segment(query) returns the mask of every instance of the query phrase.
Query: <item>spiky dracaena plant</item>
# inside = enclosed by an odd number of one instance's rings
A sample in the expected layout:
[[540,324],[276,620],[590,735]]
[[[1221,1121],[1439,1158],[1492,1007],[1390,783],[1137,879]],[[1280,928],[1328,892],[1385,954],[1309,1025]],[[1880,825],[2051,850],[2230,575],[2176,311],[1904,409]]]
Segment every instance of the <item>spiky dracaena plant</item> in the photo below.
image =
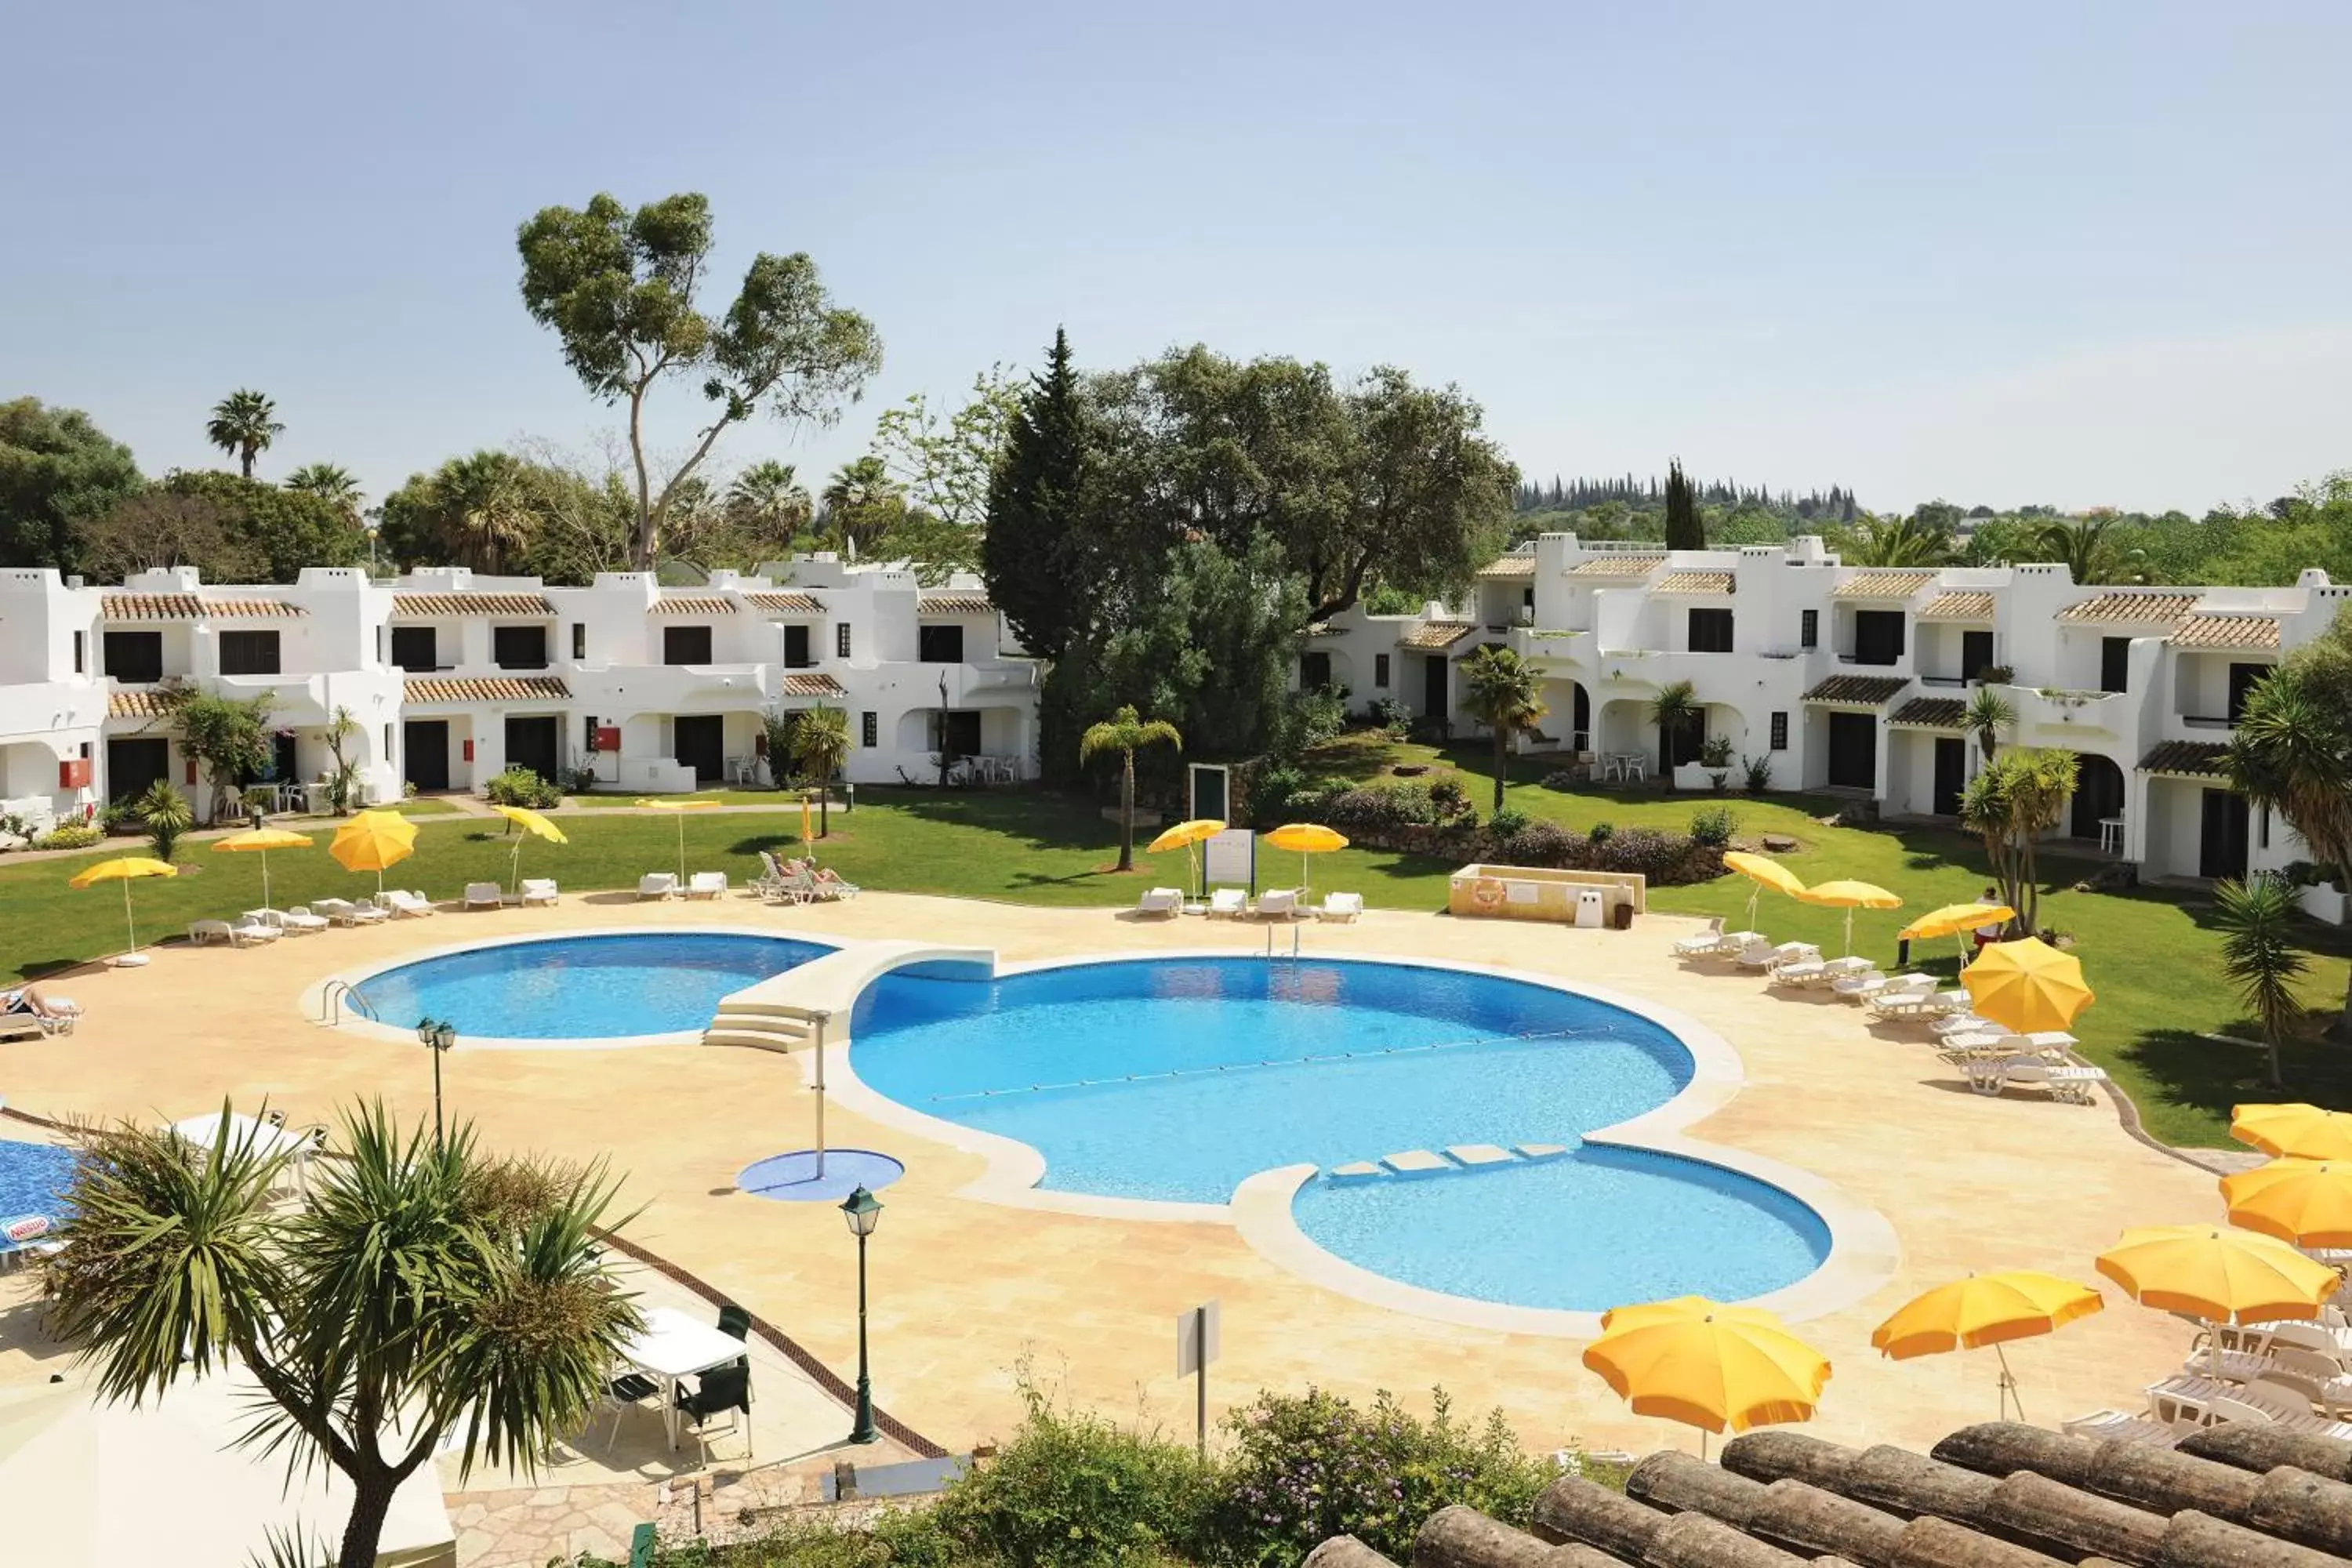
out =
[[2308,960],[2292,944],[2291,925],[2298,905],[2293,888],[2279,877],[2259,873],[2246,879],[2224,879],[2214,888],[2219,923],[2224,929],[2221,972],[2237,988],[2242,1002],[2261,1026],[2267,1050],[2267,1084],[2273,1089],[2284,1087],[2281,1043],[2303,1013],[2294,991],[2294,982],[2308,970]]

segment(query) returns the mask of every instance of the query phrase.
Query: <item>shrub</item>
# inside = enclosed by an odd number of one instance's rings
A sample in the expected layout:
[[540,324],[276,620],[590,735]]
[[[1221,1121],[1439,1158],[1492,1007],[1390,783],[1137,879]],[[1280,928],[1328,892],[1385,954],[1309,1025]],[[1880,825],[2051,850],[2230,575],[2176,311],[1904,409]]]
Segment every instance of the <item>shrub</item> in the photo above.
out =
[[1603,820],[1591,824],[1587,834],[1588,844],[1597,847],[1610,841],[1616,832],[1612,823]]
[[1257,769],[1250,783],[1247,801],[1251,820],[1263,826],[1303,818],[1297,802],[1316,795],[1313,805],[1320,805],[1319,795],[1298,767],[1286,763],[1271,763]]
[[563,795],[560,785],[542,778],[530,769],[518,765],[507,769],[488,781],[485,787],[485,797],[490,804],[548,809],[562,805]]
[[1410,731],[1412,715],[1402,701],[1392,697],[1374,698],[1367,706],[1366,718],[1371,725],[1388,731],[1392,737],[1401,739]]
[[567,786],[572,794],[586,794],[593,791],[598,780],[593,765],[583,764],[571,771],[566,782]]
[[77,849],[91,847],[102,842],[105,834],[95,825],[78,822],[68,822],[58,825],[45,837],[36,842],[34,847],[43,849]]
[[1344,689],[1320,687],[1294,694],[1290,701],[1286,741],[1289,750],[1311,749],[1335,739],[1346,730],[1347,721]]
[[135,807],[147,831],[153,858],[168,863],[172,861],[178,839],[193,826],[193,813],[188,800],[167,780],[158,779],[139,798]]
[[1636,826],[1614,833],[1603,843],[1593,847],[1590,863],[1592,869],[1638,873],[1654,881],[1661,880],[1683,863],[1690,848],[1689,839]]
[[1703,767],[1711,771],[1728,770],[1732,764],[1734,750],[1728,738],[1718,733],[1706,738],[1700,749],[1698,760]]
[[1761,795],[1769,790],[1772,774],[1772,761],[1769,753],[1757,756],[1742,756],[1741,761],[1745,775],[1745,787],[1749,795]]
[[1515,808],[1507,806],[1492,814],[1487,824],[1489,831],[1498,838],[1511,838],[1524,832],[1531,820],[1527,814]]
[[1587,781],[1574,770],[1559,769],[1546,774],[1540,782],[1543,788],[1558,791],[1571,791],[1579,788]]
[[[110,801],[98,808],[95,820],[103,832],[110,834],[125,831],[136,826],[135,815],[130,803],[121,801]],[[0,821],[0,831],[7,830],[5,819]],[[24,829],[21,824],[16,830],[20,836],[24,836]]]
[[1475,808],[1465,787],[1456,778],[1442,778],[1427,786],[1427,794],[1436,811],[1438,821],[1450,821],[1457,818],[1475,816]]
[[1404,826],[1436,826],[1444,817],[1436,798],[1436,787],[1415,783],[1389,783],[1345,788],[1321,803],[1321,820],[1334,826],[1374,828]]
[[1579,842],[1571,833],[1554,823],[1538,819],[1530,821],[1498,846],[1498,852],[1510,863],[1535,866],[1566,865],[1575,854]]
[[1702,846],[1720,847],[1729,844],[1738,825],[1738,814],[1727,806],[1716,806],[1703,809],[1694,814],[1689,822],[1688,834],[1692,841]]

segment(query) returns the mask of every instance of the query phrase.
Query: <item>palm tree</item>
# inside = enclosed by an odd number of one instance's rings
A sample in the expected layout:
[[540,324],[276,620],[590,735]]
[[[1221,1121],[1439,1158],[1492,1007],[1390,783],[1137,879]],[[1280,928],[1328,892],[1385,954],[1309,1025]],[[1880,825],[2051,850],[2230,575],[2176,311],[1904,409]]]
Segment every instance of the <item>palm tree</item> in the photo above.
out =
[[819,704],[799,715],[792,734],[793,762],[815,775],[819,785],[820,837],[829,837],[829,790],[831,782],[845,764],[852,745],[845,710]]
[[2043,525],[2035,541],[2042,550],[2067,565],[2074,582],[2081,585],[2099,581],[2108,563],[2105,538],[2113,520],[2104,515],[2063,520]]
[[357,516],[362,491],[356,477],[337,464],[314,463],[297,468],[282,482],[283,489],[316,496],[331,502],[348,514]]
[[1116,870],[1126,873],[1133,868],[1134,805],[1134,758],[1137,749],[1161,742],[1181,751],[1181,736],[1175,727],[1163,720],[1141,720],[1133,705],[1121,705],[1110,719],[1087,727],[1081,737],[1079,759],[1082,764],[1100,753],[1118,752],[1121,757],[1121,851]]
[[1493,810],[1504,809],[1508,745],[1515,733],[1533,728],[1549,711],[1539,696],[1539,680],[1533,668],[1515,651],[1496,644],[1479,647],[1464,666],[1465,705],[1470,713],[1489,726],[1494,739],[1495,764]]
[[1853,564],[1894,568],[1930,567],[1949,563],[1953,555],[1948,530],[1915,513],[1906,517],[1869,521],[1861,526],[1858,546],[1853,551]]
[[1675,791],[1675,741],[1704,717],[1704,706],[1696,697],[1694,684],[1685,679],[1664,687],[1648,704],[1648,716],[1659,731],[1661,785],[1667,792]]
[[1984,763],[1989,765],[1996,755],[2000,730],[2014,725],[2016,714],[2011,703],[1990,687],[1979,686],[1970,698],[1961,720],[1962,728],[1974,732]]
[[827,483],[822,495],[826,525],[845,550],[853,554],[869,551],[904,510],[904,499],[881,458],[868,454],[839,468]]
[[454,562],[493,575],[501,570],[509,553],[528,544],[536,521],[519,461],[507,453],[486,450],[446,462],[435,479],[439,524]]
[[238,389],[215,405],[207,426],[208,439],[226,453],[232,453],[239,458],[242,476],[251,479],[257,456],[270,446],[276,435],[282,433],[285,426],[274,419],[275,402],[257,390]]
[[2008,930],[2018,934],[2030,934],[2038,928],[2038,839],[2056,825],[2078,782],[2079,760],[2072,751],[2023,749],[2005,752],[1978,773],[1963,792],[1960,815],[1963,826],[1979,835],[2004,901],[2017,912]]
[[269,1201],[287,1155],[264,1153],[228,1121],[209,1150],[132,1121],[89,1133],[64,1206],[68,1246],[49,1268],[51,1308],[66,1337],[83,1342],[102,1398],[139,1402],[235,1359],[261,1386],[246,1442],[301,1467],[324,1461],[349,1484],[352,1512],[334,1561],[342,1568],[373,1564],[393,1493],[461,1431],[463,1469],[481,1460],[534,1470],[551,1441],[580,1429],[601,1393],[607,1364],[641,1320],[599,1261],[598,1239],[614,1186],[600,1167],[568,1171],[484,1157],[464,1123],[443,1144],[423,1127],[403,1135],[380,1104],[356,1108],[342,1120],[343,1159],[318,1164],[301,1205],[289,1210]]
[[812,502],[807,489],[798,481],[794,465],[766,459],[740,472],[726,492],[726,507],[741,526],[762,536],[786,544],[812,520]]
[[2308,968],[2306,957],[2292,944],[2289,927],[2299,906],[2293,889],[2282,878],[2259,872],[2249,879],[2224,879],[2214,886],[2218,922],[2224,931],[2221,968],[2224,976],[2237,985],[2242,1002],[2261,1026],[2267,1050],[2267,1084],[2273,1089],[2284,1087],[2280,1042],[2300,1018],[2303,1011],[2293,984]]

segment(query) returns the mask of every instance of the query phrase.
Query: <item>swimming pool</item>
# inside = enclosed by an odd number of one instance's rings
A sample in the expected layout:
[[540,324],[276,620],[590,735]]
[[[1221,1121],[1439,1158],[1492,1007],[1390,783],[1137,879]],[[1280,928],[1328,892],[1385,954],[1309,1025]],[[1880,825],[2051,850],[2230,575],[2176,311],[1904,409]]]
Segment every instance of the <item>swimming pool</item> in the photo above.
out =
[[60,1219],[60,1197],[70,1182],[76,1156],[70,1149],[0,1139],[0,1222],[26,1215],[40,1215]]
[[836,950],[826,944],[761,935],[685,931],[576,936],[499,943],[435,956],[368,975],[360,983],[365,1003],[377,1022],[409,1028],[424,1016],[451,1020],[461,1037],[528,1039],[613,1038],[699,1030],[709,1025],[721,997]]
[[[853,1017],[851,1062],[865,1086],[922,1113],[1026,1143],[1045,1158],[1045,1188],[1118,1197],[1221,1205],[1255,1172],[1306,1162],[1321,1168],[1292,1204],[1298,1227],[1322,1248],[1371,1271],[1431,1290],[1521,1306],[1586,1311],[1690,1290],[1732,1300],[1766,1293],[1810,1274],[1828,1253],[1828,1229],[1810,1208],[1777,1187],[1717,1166],[1641,1151],[1580,1145],[1582,1134],[1627,1121],[1674,1098],[1694,1077],[1692,1053],[1664,1026],[1590,996],[1484,973],[1370,962],[1190,958],[1091,963],[984,980],[889,973],[866,989]],[[1564,1144],[1565,1153],[1415,1178],[1388,1174],[1342,1184],[1331,1170],[1408,1150]],[[1463,1245],[1465,1209],[1487,1245]]]

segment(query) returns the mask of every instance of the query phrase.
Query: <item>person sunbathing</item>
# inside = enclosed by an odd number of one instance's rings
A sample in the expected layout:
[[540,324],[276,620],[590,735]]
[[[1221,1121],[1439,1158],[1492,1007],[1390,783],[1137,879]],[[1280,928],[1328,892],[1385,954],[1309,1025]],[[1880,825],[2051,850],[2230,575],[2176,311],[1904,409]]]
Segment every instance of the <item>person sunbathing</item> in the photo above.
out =
[[0,994],[0,1015],[28,1015],[47,1020],[59,1021],[78,1016],[82,1010],[78,1004],[64,998],[50,999],[43,997],[36,988],[29,986]]

